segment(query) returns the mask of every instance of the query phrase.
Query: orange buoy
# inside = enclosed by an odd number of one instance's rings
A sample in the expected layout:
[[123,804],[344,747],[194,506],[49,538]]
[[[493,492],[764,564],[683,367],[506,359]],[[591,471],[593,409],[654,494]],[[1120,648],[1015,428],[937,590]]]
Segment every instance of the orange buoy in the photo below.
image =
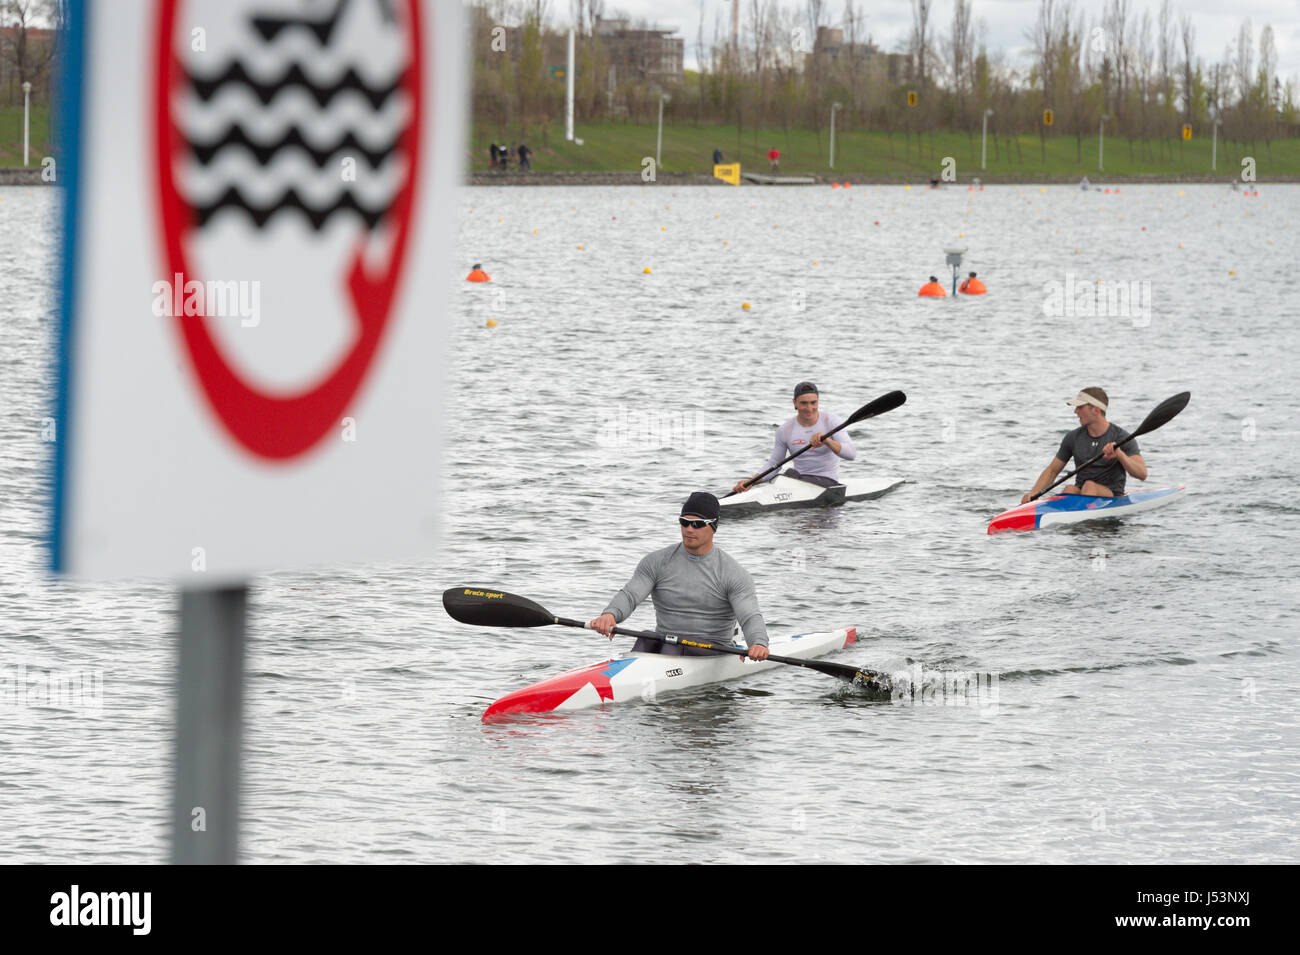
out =
[[472,266],[472,269],[465,280],[478,283],[491,281],[490,277],[486,272],[482,270],[481,264],[477,263]]
[[968,278],[961,283],[958,288],[958,292],[971,295],[981,295],[987,293],[987,289],[984,283],[976,277],[976,272],[970,272]]
[[929,282],[921,287],[918,293],[918,297],[947,297],[947,293],[939,283],[937,277],[931,276]]
[[837,182],[832,182],[831,185],[832,188],[839,188],[840,184]]

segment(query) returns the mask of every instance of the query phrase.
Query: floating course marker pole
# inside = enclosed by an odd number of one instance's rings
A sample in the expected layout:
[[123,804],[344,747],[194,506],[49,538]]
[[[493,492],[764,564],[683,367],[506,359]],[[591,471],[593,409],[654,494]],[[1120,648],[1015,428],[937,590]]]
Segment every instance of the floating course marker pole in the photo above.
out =
[[946,263],[952,267],[952,296],[957,295],[957,273],[962,261],[962,257],[967,248],[948,248],[944,250],[946,254]]

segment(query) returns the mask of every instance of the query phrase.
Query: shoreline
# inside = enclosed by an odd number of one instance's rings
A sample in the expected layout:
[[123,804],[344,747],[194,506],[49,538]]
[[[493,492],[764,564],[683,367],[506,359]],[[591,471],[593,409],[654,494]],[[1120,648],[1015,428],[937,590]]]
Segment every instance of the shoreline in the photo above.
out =
[[[706,173],[659,172],[654,182],[643,181],[640,171],[533,171],[529,172],[474,170],[469,173],[466,184],[473,186],[507,185],[512,186],[591,186],[625,185],[722,186],[727,184]],[[1228,186],[1237,180],[1233,177],[1215,174],[1170,176],[1165,174],[1120,175],[1112,176],[1102,174],[1094,181],[1097,186],[1163,184],[1213,184]],[[981,185],[1078,185],[1082,176],[1066,176],[990,174],[978,177],[964,177],[958,181],[942,183],[945,188],[972,186],[977,178]],[[897,185],[930,186],[930,180],[922,176],[877,176],[854,174],[833,177],[796,171],[784,172],[779,175],[811,176],[817,180],[814,186],[848,182],[852,185]],[[1253,187],[1262,183],[1300,183],[1300,176],[1261,176],[1249,184]],[[742,185],[754,186],[759,184],[742,182]]]
[[[640,171],[563,171],[499,172],[474,170],[467,175],[463,184],[473,186],[694,186],[722,186],[727,184],[706,173],[660,172],[654,181],[643,181]],[[1097,177],[1096,186],[1166,184],[1212,184],[1227,186],[1239,180],[1221,175],[1189,175],[1142,174]],[[1079,185],[1081,176],[1059,176],[990,174],[941,184],[945,189],[973,185],[978,177],[980,185]],[[914,176],[876,176],[853,174],[836,177],[789,171],[786,175],[811,175],[819,186],[848,182],[852,185],[909,185],[926,187],[931,184],[929,178]],[[0,167],[0,186],[58,186],[59,182],[45,182],[40,167]],[[1250,185],[1300,182],[1300,176],[1259,176]],[[762,184],[742,182],[746,186],[757,186]]]

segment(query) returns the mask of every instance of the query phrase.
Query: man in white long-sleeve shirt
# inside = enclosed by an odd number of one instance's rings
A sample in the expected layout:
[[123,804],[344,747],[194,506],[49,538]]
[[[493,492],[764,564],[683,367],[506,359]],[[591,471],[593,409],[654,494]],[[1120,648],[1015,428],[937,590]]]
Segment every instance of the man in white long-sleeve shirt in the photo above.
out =
[[[846,430],[839,432],[839,439],[822,437],[842,424],[844,420],[829,412],[819,410],[819,391],[813,382],[804,381],[795,386],[794,403],[797,414],[778,428],[772,453],[764,470],[775,466],[790,455],[810,445],[812,449],[801,455],[796,466],[783,472],[786,476],[829,487],[839,484],[838,474],[839,460],[852,460],[856,458],[856,448]],[[732,491],[739,493],[747,489],[754,481],[755,475],[736,483]],[[775,472],[768,480],[776,478]]]
[[[749,659],[762,660],[768,656],[768,636],[750,575],[731,557],[712,545],[720,510],[718,499],[708,492],[695,492],[687,499],[680,514],[681,542],[654,552],[642,559],[630,581],[611,599],[604,613],[590,622],[591,628],[611,638],[612,628],[628,618],[647,595],[653,599],[656,616],[656,632],[724,644],[730,643],[733,623],[738,622],[749,646]],[[639,638],[632,650],[677,655],[707,654],[714,652]]]

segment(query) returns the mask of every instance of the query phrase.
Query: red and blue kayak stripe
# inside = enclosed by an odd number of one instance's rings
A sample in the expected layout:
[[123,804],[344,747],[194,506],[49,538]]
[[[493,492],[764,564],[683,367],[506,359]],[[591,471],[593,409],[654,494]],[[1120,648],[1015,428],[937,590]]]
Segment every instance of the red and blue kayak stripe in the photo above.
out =
[[1040,528],[1045,518],[1061,517],[1060,523],[1104,517],[1121,517],[1128,509],[1143,510],[1160,500],[1184,492],[1185,485],[1140,490],[1119,497],[1101,497],[1077,494],[1062,494],[1021,505],[996,516],[988,525],[987,534],[994,534],[1009,531],[1028,531]]

